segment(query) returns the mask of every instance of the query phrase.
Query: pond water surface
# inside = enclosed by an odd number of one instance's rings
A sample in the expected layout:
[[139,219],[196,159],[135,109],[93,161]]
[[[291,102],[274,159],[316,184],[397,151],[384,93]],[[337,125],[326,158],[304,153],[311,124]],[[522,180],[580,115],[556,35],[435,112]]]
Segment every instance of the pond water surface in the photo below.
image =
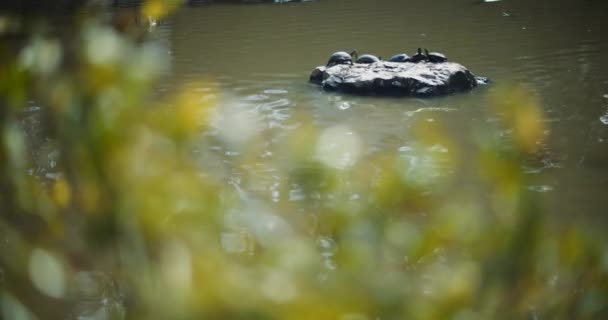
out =
[[[487,97],[500,85],[524,85],[541,101],[545,114],[547,142],[540,157],[526,170],[531,177],[530,192],[542,192],[549,210],[569,216],[602,217],[606,211],[604,196],[608,186],[608,66],[605,60],[608,55],[606,6],[602,1],[552,0],[531,1],[519,0],[488,2],[470,0],[406,1],[398,0],[328,0],[305,3],[272,5],[208,5],[183,8],[155,29],[155,36],[167,44],[171,59],[171,70],[158,89],[166,92],[181,84],[202,79],[208,84],[193,88],[201,93],[219,87],[224,100],[254,113],[268,132],[268,149],[259,152],[272,157],[272,141],[298,125],[296,115],[312,118],[319,130],[340,124],[354,131],[363,141],[364,153],[377,150],[406,152],[414,141],[408,129],[415,120],[440,121],[452,139],[461,142],[465,155],[475,128],[496,120],[487,109]],[[352,49],[385,57],[402,52],[412,53],[419,46],[446,53],[450,59],[466,66],[474,73],[492,78],[494,84],[465,94],[434,99],[359,97],[324,92],[306,81],[314,66],[325,64],[331,52]],[[220,157],[229,162],[235,154],[227,150],[219,150]],[[269,181],[261,192],[272,193],[273,182]]]

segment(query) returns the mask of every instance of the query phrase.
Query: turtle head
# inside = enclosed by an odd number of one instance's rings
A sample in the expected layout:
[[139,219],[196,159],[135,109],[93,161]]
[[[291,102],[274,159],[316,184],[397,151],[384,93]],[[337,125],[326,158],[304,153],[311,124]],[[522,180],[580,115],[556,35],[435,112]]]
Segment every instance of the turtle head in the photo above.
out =
[[417,54],[421,55],[422,53],[422,49],[420,48],[417,49]]
[[358,53],[356,49],[353,49],[350,54],[353,60],[357,60],[358,58]]
[[429,56],[429,52],[428,49],[425,48],[424,51],[426,56]]

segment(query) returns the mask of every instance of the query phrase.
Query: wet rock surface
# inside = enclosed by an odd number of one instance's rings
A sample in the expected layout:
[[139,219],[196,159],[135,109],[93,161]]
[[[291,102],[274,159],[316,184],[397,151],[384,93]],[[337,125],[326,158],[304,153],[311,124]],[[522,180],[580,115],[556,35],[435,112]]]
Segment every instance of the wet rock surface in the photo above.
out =
[[437,63],[424,62],[414,63],[409,62],[401,63],[382,61],[371,64],[342,64],[329,67],[319,65],[310,75],[310,82],[321,85],[323,89],[330,91],[338,91],[352,94],[427,97],[439,96],[468,91],[480,85],[490,83],[487,78],[475,76],[466,68],[460,64],[451,62]]

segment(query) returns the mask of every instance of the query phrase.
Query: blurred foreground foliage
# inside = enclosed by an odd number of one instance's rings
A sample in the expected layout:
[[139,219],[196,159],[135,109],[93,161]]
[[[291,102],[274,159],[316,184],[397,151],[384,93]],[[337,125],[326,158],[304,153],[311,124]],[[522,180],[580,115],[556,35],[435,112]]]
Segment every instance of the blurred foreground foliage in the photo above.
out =
[[[416,143],[409,158],[397,153],[363,154],[355,132],[339,125],[321,131],[303,117],[295,129],[280,137],[270,160],[259,155],[267,138],[264,131],[249,130],[247,118],[229,112],[219,101],[220,90],[201,92],[192,88],[214,88],[213,82],[189,83],[160,98],[153,90],[155,81],[168,62],[160,46],[140,41],[142,27],[132,21],[153,22],[174,8],[174,2],[157,0],[146,3],[133,21],[121,15],[111,23],[94,13],[81,12],[71,21],[68,34],[56,34],[45,28],[30,28],[14,16],[0,15],[0,37],[13,40],[0,42],[0,308],[3,319],[581,319],[599,319],[608,316],[608,253],[605,236],[580,223],[558,224],[529,190],[521,164],[541,152],[547,136],[541,103],[523,87],[498,88],[488,99],[488,112],[499,120],[494,127],[476,128],[475,163],[466,164],[457,144],[445,133],[440,122],[419,121],[410,131]],[[469,166],[481,189],[461,188],[457,171]],[[271,194],[258,172],[270,168],[279,181]],[[212,153],[219,146],[239,155],[230,165]],[[211,125],[222,111],[237,127]]]

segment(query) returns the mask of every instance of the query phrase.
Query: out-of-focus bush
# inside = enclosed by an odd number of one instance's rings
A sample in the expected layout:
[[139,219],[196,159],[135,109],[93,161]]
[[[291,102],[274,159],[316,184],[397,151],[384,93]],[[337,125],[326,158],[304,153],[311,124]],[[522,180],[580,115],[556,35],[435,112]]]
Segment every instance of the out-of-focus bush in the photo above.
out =
[[[289,194],[297,185],[296,201],[254,192],[259,182],[253,169],[259,162],[257,147],[264,144],[264,134],[251,129],[251,120],[214,99],[221,92],[199,93],[192,82],[160,98],[151,89],[167,61],[160,46],[140,41],[146,25],[174,9],[175,2],[158,0],[145,2],[134,19],[119,15],[112,24],[93,13],[81,12],[72,19],[66,35],[29,28],[16,16],[0,15],[0,36],[6,39],[0,46],[0,302],[2,319],[553,319],[592,319],[606,317],[608,261],[605,237],[585,229],[585,224],[556,224],[527,187],[521,164],[540,150],[546,138],[541,104],[522,86],[496,89],[487,102],[498,125],[476,129],[476,163],[470,165],[483,190],[458,189],[457,173],[463,166],[463,156],[439,123],[419,122],[411,129],[417,143],[411,152],[420,160],[416,165],[398,154],[364,155],[358,133],[339,125],[320,132],[303,117],[299,127],[278,141],[273,162],[265,163],[282,182],[276,187],[279,194]],[[226,168],[210,151],[219,144],[240,152],[233,168]],[[212,136],[204,134],[222,111],[222,119],[239,128]],[[230,169],[240,169],[242,181],[231,181]]]

